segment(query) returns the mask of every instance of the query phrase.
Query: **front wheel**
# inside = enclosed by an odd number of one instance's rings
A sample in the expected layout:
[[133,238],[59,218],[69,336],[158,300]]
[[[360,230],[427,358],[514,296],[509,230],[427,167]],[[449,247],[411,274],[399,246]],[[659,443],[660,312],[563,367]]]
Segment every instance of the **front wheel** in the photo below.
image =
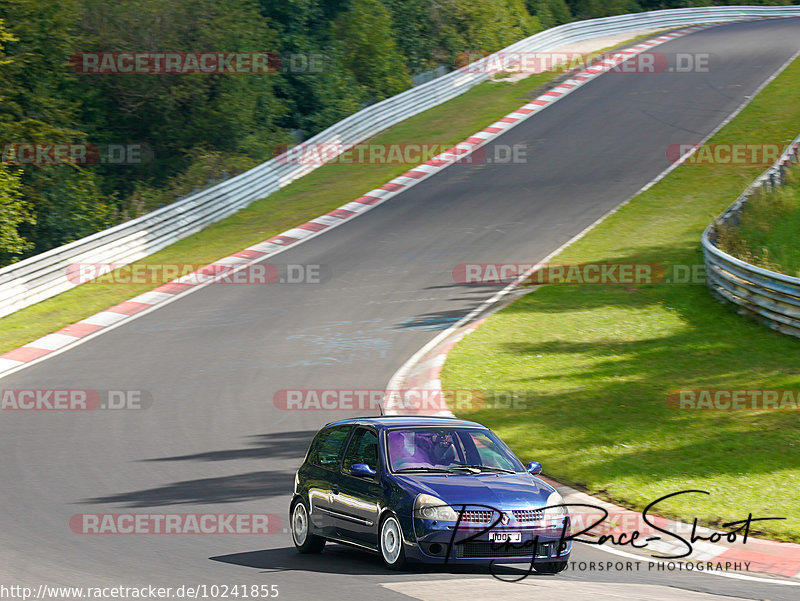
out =
[[299,553],[306,554],[320,553],[324,547],[327,540],[311,533],[309,514],[304,502],[299,498],[292,506],[290,513],[291,523],[291,531],[294,544]]
[[534,568],[537,573],[550,574],[555,574],[560,572],[566,569],[568,561],[554,561],[552,562],[546,562],[538,563],[534,564]]
[[390,515],[382,521],[380,529],[379,540],[380,552],[385,565],[392,570],[403,570],[406,566],[402,532],[400,525],[396,517]]

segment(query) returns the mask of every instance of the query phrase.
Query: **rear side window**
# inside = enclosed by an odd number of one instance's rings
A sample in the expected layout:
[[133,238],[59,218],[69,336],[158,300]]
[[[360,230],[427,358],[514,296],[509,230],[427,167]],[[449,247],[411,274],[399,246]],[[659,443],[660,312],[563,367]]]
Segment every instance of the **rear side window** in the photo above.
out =
[[328,469],[335,469],[337,465],[342,449],[350,430],[350,426],[340,426],[327,429],[319,433],[312,444],[309,454],[309,461],[314,465]]

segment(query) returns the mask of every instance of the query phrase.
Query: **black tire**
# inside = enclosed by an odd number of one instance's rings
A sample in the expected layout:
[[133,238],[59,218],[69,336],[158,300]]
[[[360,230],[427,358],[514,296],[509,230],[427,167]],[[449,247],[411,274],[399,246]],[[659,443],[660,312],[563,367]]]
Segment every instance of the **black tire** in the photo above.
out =
[[556,574],[566,569],[568,561],[555,561],[551,562],[534,563],[534,568],[537,573],[548,574]]
[[326,540],[325,538],[310,533],[310,521],[308,509],[305,504],[301,499],[297,499],[292,504],[290,508],[290,528],[294,544],[298,552],[302,554],[313,554],[320,553],[325,546]]
[[378,542],[380,554],[385,566],[390,569],[396,571],[401,571],[407,569],[407,562],[405,557],[404,546],[402,531],[399,521],[394,515],[390,514],[384,518],[381,522],[378,533]]

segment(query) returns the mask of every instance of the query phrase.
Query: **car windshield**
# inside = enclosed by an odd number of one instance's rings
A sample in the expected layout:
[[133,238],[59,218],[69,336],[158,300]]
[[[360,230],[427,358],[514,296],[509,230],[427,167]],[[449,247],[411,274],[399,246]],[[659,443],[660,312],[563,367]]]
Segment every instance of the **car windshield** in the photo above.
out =
[[429,472],[467,472],[476,473],[486,471],[502,472],[506,471],[513,472],[524,471],[523,466],[503,442],[490,431],[464,428],[410,428],[390,430],[387,434],[387,444],[389,463],[392,471],[408,472],[412,471]]

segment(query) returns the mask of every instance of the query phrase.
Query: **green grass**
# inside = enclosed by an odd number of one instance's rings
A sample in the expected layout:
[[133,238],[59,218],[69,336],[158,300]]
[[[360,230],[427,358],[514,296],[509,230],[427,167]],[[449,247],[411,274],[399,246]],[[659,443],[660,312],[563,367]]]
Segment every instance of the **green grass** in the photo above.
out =
[[[784,540],[800,541],[800,413],[793,411],[682,411],[669,408],[665,401],[668,392],[683,389],[800,389],[800,341],[774,332],[713,299],[704,284],[662,284],[642,286],[554,285],[541,288],[499,311],[452,350],[442,372],[445,389],[513,390],[530,400],[525,408],[457,411],[460,416],[478,420],[497,431],[524,460],[541,460],[549,476],[638,510],[663,495],[683,489],[706,489],[712,496],[678,496],[659,506],[661,515],[713,525],[745,518],[749,514],[788,518],[758,525],[759,532]],[[552,263],[600,263],[690,265],[702,263],[700,240],[701,231],[758,176],[763,167],[686,164],[633,200],[555,258]],[[711,141],[719,143],[789,143],[800,130],[800,61],[796,61]]]
[[723,226],[718,228],[719,245],[723,250],[739,258],[767,269],[795,276],[800,276],[800,204],[800,168],[796,167],[788,172],[787,185],[775,191],[763,190],[751,197],[740,212],[738,226]]
[[[149,264],[183,264],[204,265],[236,252],[336,208],[403,173],[417,164],[358,164],[334,163],[323,166],[271,196],[257,201],[234,215],[139,262]],[[444,145],[449,147],[518,108],[537,95],[537,90],[561,74],[544,72],[516,82],[483,83],[455,99],[410,118],[388,129],[365,143],[376,145],[407,144]],[[81,286],[0,319],[0,354],[8,351],[153,288],[159,284],[92,284]]]

